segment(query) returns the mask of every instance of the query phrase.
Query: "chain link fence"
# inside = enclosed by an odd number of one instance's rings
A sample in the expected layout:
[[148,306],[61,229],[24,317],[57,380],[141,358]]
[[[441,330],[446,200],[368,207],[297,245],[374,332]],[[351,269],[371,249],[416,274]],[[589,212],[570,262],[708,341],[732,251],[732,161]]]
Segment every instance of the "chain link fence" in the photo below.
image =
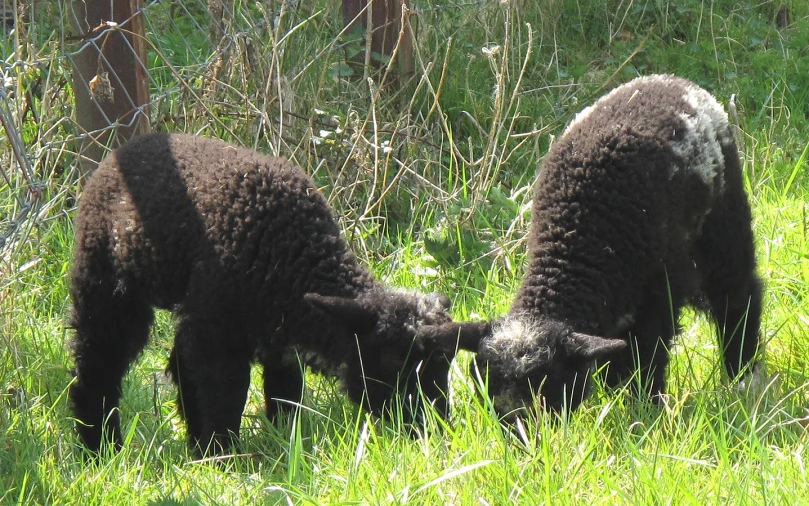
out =
[[[37,179],[19,132],[14,123],[9,104],[9,100],[4,88],[0,88],[0,123],[5,131],[9,146],[12,164],[4,163],[0,171],[4,183],[9,189],[12,199],[4,221],[4,228],[0,233],[0,250],[14,249],[15,244],[25,239],[34,220],[29,217],[36,214],[44,187],[43,182]],[[18,177],[12,176],[16,167]]]

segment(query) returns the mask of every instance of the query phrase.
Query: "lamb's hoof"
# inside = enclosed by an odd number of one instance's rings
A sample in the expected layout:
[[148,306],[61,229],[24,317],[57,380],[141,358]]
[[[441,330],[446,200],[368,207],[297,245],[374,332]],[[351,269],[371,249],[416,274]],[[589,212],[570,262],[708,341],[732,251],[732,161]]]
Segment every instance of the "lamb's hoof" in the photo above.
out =
[[758,398],[768,390],[772,388],[776,379],[776,375],[768,375],[766,365],[760,361],[756,361],[740,380],[736,387],[738,393],[750,397]]

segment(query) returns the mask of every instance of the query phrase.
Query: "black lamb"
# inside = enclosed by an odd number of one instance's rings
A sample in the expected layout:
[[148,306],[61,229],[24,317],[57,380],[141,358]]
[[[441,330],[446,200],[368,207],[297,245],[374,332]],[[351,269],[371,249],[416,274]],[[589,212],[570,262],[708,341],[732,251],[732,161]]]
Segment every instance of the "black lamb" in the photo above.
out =
[[747,367],[758,351],[762,285],[756,274],[751,214],[743,186],[741,165],[725,111],[709,93],[688,80],[665,74],[639,78],[619,87],[579,114],[549,151],[536,181],[531,232],[528,237],[529,265],[510,312],[479,340],[467,335],[460,345],[478,353],[476,359],[498,413],[506,416],[529,405],[536,396],[548,410],[575,409],[587,394],[591,371],[607,363],[605,381],[611,387],[639,373],[633,382],[658,401],[665,390],[665,371],[681,308],[688,304],[709,314],[717,329],[725,370],[734,379]]
[[70,394],[84,446],[96,451],[105,439],[120,447],[122,441],[118,409],[124,374],[146,345],[155,307],[171,309],[179,318],[168,370],[179,389],[179,409],[187,424],[190,445],[200,452],[225,453],[238,435],[254,360],[262,365],[267,414],[270,418],[301,398],[303,383],[301,363],[338,379],[350,398],[375,414],[382,414],[399,398],[412,422],[420,412],[419,391],[443,414],[446,408],[447,373],[454,352],[437,351],[426,345],[422,335],[449,340],[466,327],[452,322],[448,314],[449,300],[440,294],[425,295],[386,287],[361,266],[341,236],[328,205],[311,180],[288,160],[270,157],[217,140],[188,135],[153,134],[137,138],[117,150],[102,162],[87,184],[78,211],[72,281],[75,375]]

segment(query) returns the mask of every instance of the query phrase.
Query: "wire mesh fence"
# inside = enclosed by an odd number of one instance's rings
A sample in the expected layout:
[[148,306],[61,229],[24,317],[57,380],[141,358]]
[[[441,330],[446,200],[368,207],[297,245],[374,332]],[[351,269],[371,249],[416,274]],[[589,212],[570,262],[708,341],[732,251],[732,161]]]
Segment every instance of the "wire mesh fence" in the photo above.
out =
[[[4,89],[0,87],[0,123],[5,131],[13,160],[16,164],[11,167],[7,166],[2,171],[2,179],[11,191],[12,199],[5,229],[0,232],[0,250],[8,248],[14,250],[14,244],[24,240],[27,235],[34,220],[29,216],[35,214],[44,188],[43,183],[36,178],[19,132],[15,127],[9,106],[7,94]],[[16,167],[19,177],[15,179],[12,175],[13,167]]]

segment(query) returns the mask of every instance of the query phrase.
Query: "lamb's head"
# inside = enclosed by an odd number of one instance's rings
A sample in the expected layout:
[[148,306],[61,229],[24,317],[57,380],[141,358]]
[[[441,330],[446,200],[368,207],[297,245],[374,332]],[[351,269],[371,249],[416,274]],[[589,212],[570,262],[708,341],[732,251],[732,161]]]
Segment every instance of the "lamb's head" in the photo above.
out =
[[339,372],[343,388],[351,399],[377,415],[401,406],[406,422],[415,422],[423,412],[421,405],[422,398],[433,404],[438,413],[445,414],[447,409],[446,396],[450,363],[455,354],[455,349],[435,344],[448,342],[465,332],[466,324],[453,322],[449,314],[450,301],[446,296],[439,294],[423,294],[402,290],[377,289],[363,293],[357,298],[333,297],[308,293],[305,298],[309,303],[329,315],[351,335],[353,346]]
[[493,326],[492,333],[481,340],[473,369],[488,386],[488,394],[492,399],[496,412],[508,420],[512,419],[536,400],[540,408],[551,411],[573,410],[579,406],[588,392],[591,370],[596,360],[607,358],[610,354],[627,346],[627,342],[617,339],[609,339],[577,332],[565,323],[549,319],[536,319],[524,314],[517,314],[502,319]]

